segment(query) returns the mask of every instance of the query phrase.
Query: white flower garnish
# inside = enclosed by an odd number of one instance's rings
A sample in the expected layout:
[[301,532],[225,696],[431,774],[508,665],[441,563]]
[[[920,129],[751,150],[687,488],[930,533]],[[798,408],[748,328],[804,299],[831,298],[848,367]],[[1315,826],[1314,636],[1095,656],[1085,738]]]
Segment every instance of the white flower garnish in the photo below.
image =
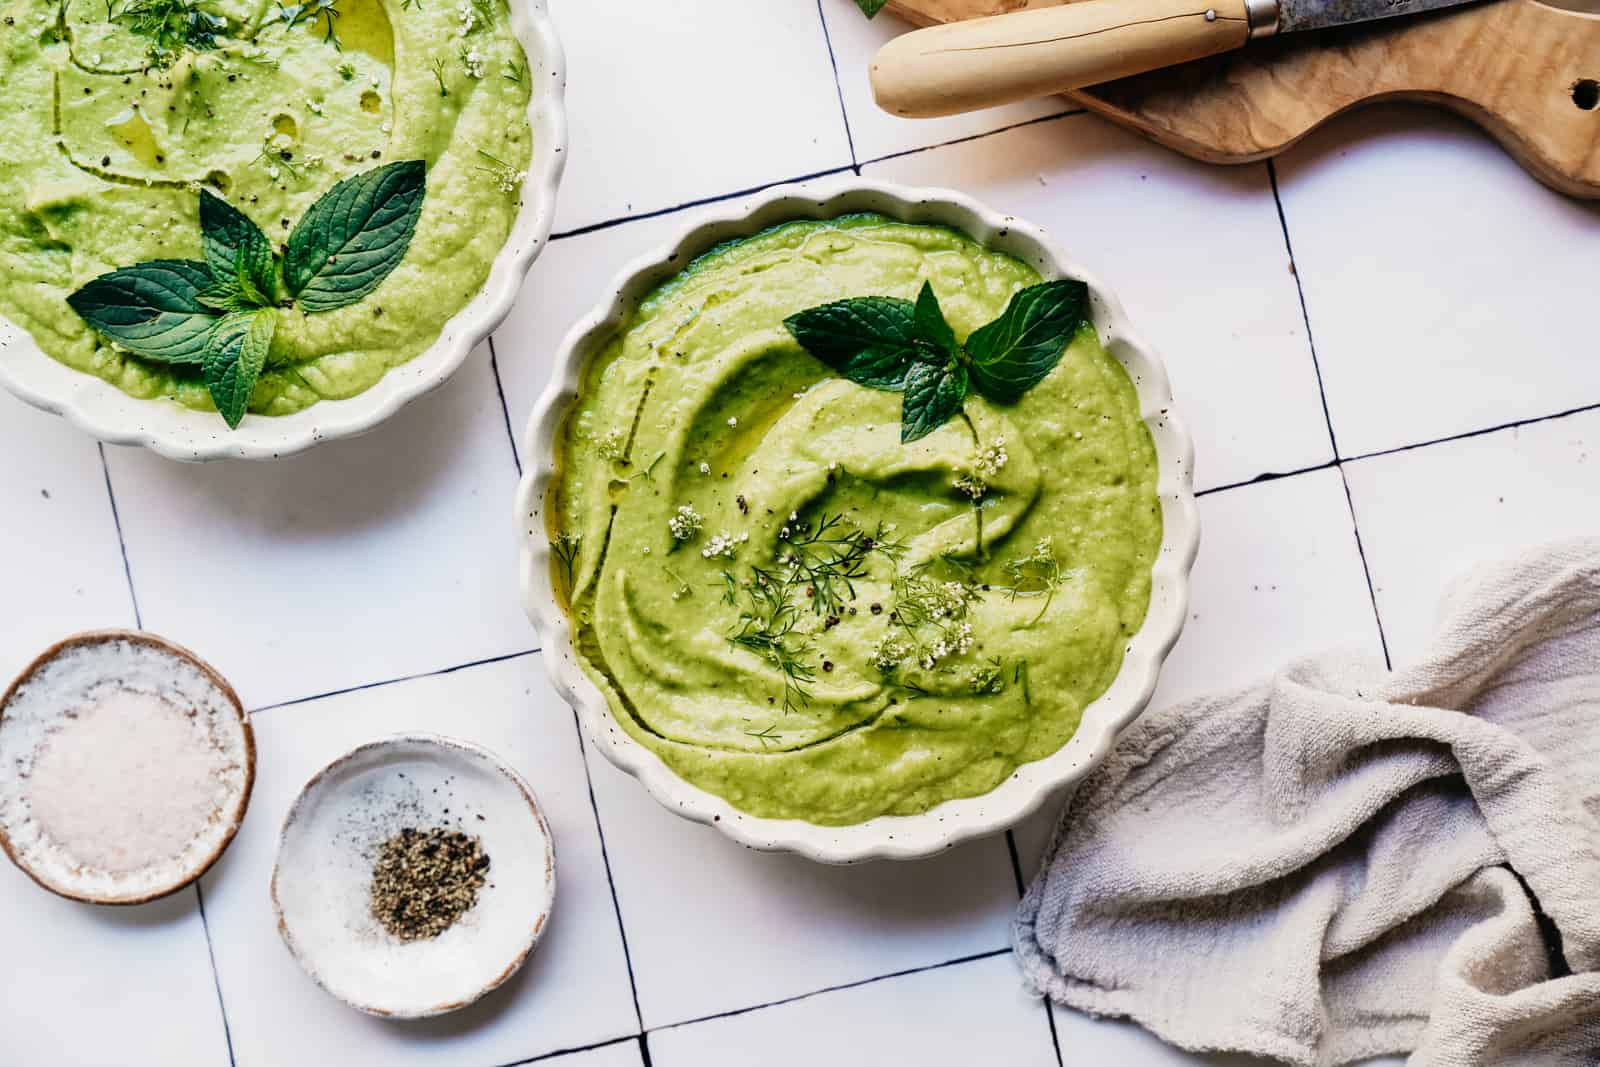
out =
[[1005,437],[996,437],[994,444],[983,450],[979,455],[977,461],[977,470],[980,475],[986,478],[993,478],[1004,468],[1009,459],[1005,444]]
[[679,541],[686,541],[692,538],[702,529],[703,517],[689,505],[682,505],[668,521],[669,530],[674,538]]
[[706,548],[702,550],[702,556],[707,559],[733,559],[739,545],[749,540],[748,533],[737,535],[725,531],[714,536]]
[[913,647],[908,643],[886,632],[871,651],[869,660],[874,667],[883,672],[892,670],[913,651]]

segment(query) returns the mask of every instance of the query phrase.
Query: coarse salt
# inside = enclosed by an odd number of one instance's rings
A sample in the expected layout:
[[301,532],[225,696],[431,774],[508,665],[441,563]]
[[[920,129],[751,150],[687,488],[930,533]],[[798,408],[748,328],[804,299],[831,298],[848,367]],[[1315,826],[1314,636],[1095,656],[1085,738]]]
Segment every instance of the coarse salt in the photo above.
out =
[[82,864],[113,874],[129,873],[177,855],[218,816],[227,798],[225,755],[212,745],[196,718],[158,695],[112,688],[91,705],[67,717],[59,728],[47,734],[36,754],[27,794],[33,814],[45,835]]
[[232,696],[199,664],[160,644],[118,636],[69,643],[29,672],[6,702],[0,724],[0,824],[19,862],[48,887],[74,895],[129,900],[163,892],[197,875],[229,838],[248,798],[250,755],[249,731]]

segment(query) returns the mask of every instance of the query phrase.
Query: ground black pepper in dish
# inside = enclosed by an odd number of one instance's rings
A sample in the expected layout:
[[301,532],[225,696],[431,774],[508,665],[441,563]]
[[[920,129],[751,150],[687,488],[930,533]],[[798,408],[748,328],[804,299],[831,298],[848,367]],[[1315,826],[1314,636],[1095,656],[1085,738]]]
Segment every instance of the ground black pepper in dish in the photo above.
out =
[[373,872],[370,896],[370,912],[387,931],[405,942],[437,937],[456,923],[476,902],[491,862],[478,837],[440,828],[421,830],[407,827],[383,842]]

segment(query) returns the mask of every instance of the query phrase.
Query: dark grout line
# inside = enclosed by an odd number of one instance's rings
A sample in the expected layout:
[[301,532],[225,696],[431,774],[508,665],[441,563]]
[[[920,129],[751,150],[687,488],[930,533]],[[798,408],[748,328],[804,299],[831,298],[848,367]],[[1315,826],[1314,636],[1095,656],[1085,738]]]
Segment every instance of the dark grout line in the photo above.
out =
[[681,211],[736,199],[782,185],[802,182],[852,171],[854,165],[843,165],[797,176],[785,178],[718,195],[693,200],[651,211],[616,217],[551,235],[551,241],[581,236],[616,227],[627,223],[671,215]]
[[933,150],[978,140],[1026,127],[1091,113],[1080,107],[1072,107],[1062,111],[1017,122],[994,129],[920,147],[894,152],[864,160],[856,159],[853,137],[846,117],[847,139],[850,143],[852,163],[764,183],[730,192],[696,199],[645,212],[626,214],[551,234],[550,241],[563,240],[617,227],[632,222],[667,216],[683,211],[749,196],[780,185],[791,184],[851,172],[859,176],[865,166]]
[[1392,663],[1375,592],[1375,587],[1367,557],[1348,478],[1342,463],[1319,362],[1302,281],[1295,259],[1285,209],[1282,202],[1274,160],[1268,159],[1267,173],[1300,303],[1307,341],[1313,364],[1333,456],[1332,464],[1338,471],[1345,494],[1354,537],[1386,666],[1392,670]]
[[195,879],[194,886],[199,915],[201,920],[221,1018],[224,1029],[224,1033],[230,1067],[235,1067],[236,1061],[224,999],[205,907],[201,879]]
[[498,365],[497,351],[493,333],[487,338],[490,354],[491,369],[504,417],[514,465],[520,480],[523,470],[518,450],[516,434],[514,430],[504,387]]
[[861,987],[915,974],[919,974],[1008,955],[1013,951],[1009,947],[969,955],[938,963],[909,968],[868,978],[836,985],[763,1003],[684,1020],[655,1028],[652,1032],[675,1029],[743,1015],[766,1009],[802,1001],[826,994]]
[[641,1033],[638,1038],[640,1055],[643,1063],[643,1067],[653,1067],[653,1062],[649,1047],[648,1037],[648,1033]]
[[115,494],[111,479],[104,443],[97,443],[101,463],[104,482],[112,514],[120,551],[136,629],[143,629],[142,616],[132,576],[128,553]]
[[1323,463],[1281,472],[1266,472],[1249,479],[1217,486],[1198,491],[1194,494],[1198,498],[1242,488],[1289,478],[1337,467],[1339,460],[1331,460]]
[[533,648],[409,675],[365,683],[263,706],[249,711],[251,718],[262,713],[348,694],[431,677],[446,675],[477,667],[491,665],[540,653],[540,648]]
[[[583,767],[593,816],[609,890],[617,923],[636,1016],[642,1040],[644,1028],[636,980],[624,921],[621,913],[619,896],[617,892],[604,831],[585,747],[586,732],[577,711],[574,707],[572,713],[576,731],[580,762]],[[645,1048],[644,1055],[648,1065],[648,1052]]]
[[979,140],[1030,126],[1051,122],[1073,116],[1089,114],[1086,108],[1070,107],[1061,111],[1016,122],[990,130],[967,135],[928,145],[889,153],[859,162],[861,167]]
[[[1019,900],[1026,892],[1026,885],[1020,861],[1020,853],[1016,842],[1014,829],[1006,831],[1005,835]],[[1051,1047],[1055,1054],[1057,1067],[1064,1067],[1056,1026],[1048,997],[1042,999],[1042,1004],[1051,1038]]]
[[1380,639],[1380,643],[1386,666],[1392,670],[1393,665],[1375,592],[1375,587],[1367,560],[1363,541],[1356,515],[1356,511],[1347,475],[1344,469],[1341,465],[1339,471],[1352,521],[1352,527],[1360,560],[1369,593],[1369,599]]
[[[1016,842],[1014,829],[1006,831],[1005,836],[1019,899],[1026,893],[1026,885],[1020,861],[1020,853]],[[1064,1067],[1058,1037],[1049,999],[1044,997],[1042,1003],[1051,1037],[1051,1046],[1054,1051],[1058,1067]]]
[[1382,449],[1356,455],[1345,459],[1345,463],[1358,462],[1393,455],[1441,444],[1461,441],[1582,414],[1600,411],[1600,403],[1591,403],[1544,415],[1535,416],[1419,442]]
[[860,176],[860,167],[852,134],[836,57],[831,41],[831,36],[821,0],[817,0],[817,11],[829,57],[842,121],[844,126],[851,158],[851,168],[856,175]]
[[499,1065],[497,1067],[524,1067],[524,1065],[538,1063],[565,1056],[605,1048],[639,1040],[639,1035],[627,1035],[587,1044],[558,1049],[531,1057]]
[[1005,834],[1006,843],[1008,849],[1017,892],[1019,899],[1024,895],[1026,887],[1020,862],[1020,856],[1013,830],[1008,829]]
[[1600,403],[1591,403],[1548,414],[1536,416],[1454,434],[1367,452],[1283,472],[1267,472],[1250,479],[1220,485],[1196,491],[1196,498],[1329,469],[1343,470],[1349,465],[1517,429],[1584,414],[1600,412]]
[[1057,1067],[1065,1067],[1064,1056],[1054,1015],[1052,1003],[1046,996],[1042,1001],[1043,1009],[1046,1017],[1056,1059]]
[[1336,463],[1340,456],[1311,325],[1304,289],[1296,262],[1285,211],[1281,198],[1274,159],[1266,160],[1266,168],[1285,246],[1299,301],[1307,341],[1329,437],[1330,447]]

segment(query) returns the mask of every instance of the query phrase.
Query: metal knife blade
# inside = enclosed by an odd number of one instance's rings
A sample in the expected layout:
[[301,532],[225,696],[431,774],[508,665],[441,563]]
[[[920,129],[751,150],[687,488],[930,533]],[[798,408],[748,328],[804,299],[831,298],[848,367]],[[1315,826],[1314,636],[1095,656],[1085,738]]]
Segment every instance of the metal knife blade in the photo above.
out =
[[[1278,11],[1273,32],[1284,33],[1321,29],[1461,6],[1477,0],[1277,0]],[[1256,28],[1256,20],[1252,17],[1251,24],[1252,36],[1265,35]]]

